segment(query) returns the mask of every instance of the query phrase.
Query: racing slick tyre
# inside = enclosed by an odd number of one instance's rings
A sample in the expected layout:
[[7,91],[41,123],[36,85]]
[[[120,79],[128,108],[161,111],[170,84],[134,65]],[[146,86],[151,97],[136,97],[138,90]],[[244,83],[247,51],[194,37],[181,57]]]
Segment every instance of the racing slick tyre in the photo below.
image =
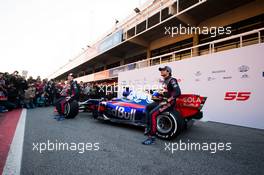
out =
[[68,102],[66,103],[64,109],[64,114],[66,119],[69,119],[74,118],[78,115],[79,111],[79,105],[77,101],[76,100],[72,100],[74,101]]
[[178,111],[173,111],[171,112],[164,112],[157,116],[157,130],[156,134],[159,138],[164,139],[171,139],[179,135],[184,128],[185,124],[185,122]]

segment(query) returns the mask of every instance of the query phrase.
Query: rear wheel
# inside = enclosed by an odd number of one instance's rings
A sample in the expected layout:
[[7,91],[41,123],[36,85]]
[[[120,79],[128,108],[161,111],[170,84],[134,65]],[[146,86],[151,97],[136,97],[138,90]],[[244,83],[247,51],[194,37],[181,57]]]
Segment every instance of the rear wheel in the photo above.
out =
[[172,111],[174,112],[164,112],[157,116],[157,130],[156,135],[161,138],[164,139],[170,139],[175,137],[178,136],[183,129],[184,127],[184,121],[180,115],[181,114],[177,111]]
[[64,111],[65,118],[70,119],[70,118],[74,118],[78,115],[79,111],[79,105],[77,101],[75,99],[74,101],[68,102],[65,104]]

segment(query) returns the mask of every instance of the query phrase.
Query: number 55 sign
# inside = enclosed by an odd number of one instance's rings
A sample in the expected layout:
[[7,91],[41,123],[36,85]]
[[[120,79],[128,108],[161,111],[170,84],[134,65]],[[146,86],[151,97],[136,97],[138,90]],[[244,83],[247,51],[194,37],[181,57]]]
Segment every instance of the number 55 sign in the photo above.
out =
[[226,92],[224,100],[228,100],[230,101],[234,100],[239,101],[245,101],[249,99],[251,94],[251,92]]

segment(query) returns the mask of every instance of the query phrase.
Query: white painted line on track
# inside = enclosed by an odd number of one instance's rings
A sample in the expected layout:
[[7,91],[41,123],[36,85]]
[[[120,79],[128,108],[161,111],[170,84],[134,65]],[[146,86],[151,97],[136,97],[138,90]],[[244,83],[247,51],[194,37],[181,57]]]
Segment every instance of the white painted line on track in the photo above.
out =
[[14,136],[10,148],[3,172],[2,175],[20,175],[21,166],[23,147],[24,139],[25,125],[27,109],[23,109],[21,113],[20,119],[19,119]]

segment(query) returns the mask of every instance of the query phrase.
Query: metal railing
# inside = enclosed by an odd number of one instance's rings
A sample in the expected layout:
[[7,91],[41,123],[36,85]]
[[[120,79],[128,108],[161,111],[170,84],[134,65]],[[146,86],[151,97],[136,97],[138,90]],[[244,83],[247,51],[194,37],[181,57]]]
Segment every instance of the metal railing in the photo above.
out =
[[[131,25],[133,24],[133,27],[135,27],[135,35],[128,37],[128,31],[132,28],[127,29],[123,28],[125,29],[124,35],[125,37],[125,41],[132,39],[141,34],[149,30],[174,18],[196,7],[208,1],[206,0],[198,0],[193,4],[183,9],[180,9],[180,5],[182,0],[172,0],[167,2],[163,4],[163,0],[161,0],[160,3],[154,5],[160,5],[155,9],[158,10],[154,12],[159,13],[160,18],[158,23],[155,24],[149,27],[148,24],[148,20],[150,16],[156,13],[154,13],[148,14],[147,17],[145,17],[139,20],[138,21],[135,17],[134,21]],[[175,14],[171,14],[173,15],[163,20],[161,18],[162,14],[162,10],[174,4],[175,2],[176,4],[176,10]],[[145,21],[146,21],[146,29],[138,33],[137,34],[136,27],[136,26]],[[146,9],[147,11],[148,13],[148,9]]]
[[[108,78],[112,78],[117,77],[119,72],[122,72],[131,70],[138,69],[155,65],[174,61],[181,60],[181,55],[184,59],[189,58],[190,58],[201,55],[199,53],[199,49],[199,48],[207,46],[208,48],[207,50],[206,48],[206,54],[212,54],[218,52],[217,48],[222,48],[222,50],[229,50],[227,46],[234,46],[231,48],[239,48],[244,46],[243,43],[250,42],[248,45],[264,43],[264,36],[261,35],[261,32],[264,32],[264,28],[259,28],[261,29],[258,29],[243,33],[220,39],[206,43],[191,47],[172,52],[157,56],[133,63],[128,64],[124,65],[114,68],[108,70],[110,73]],[[223,42],[229,41],[234,39],[238,39],[240,43],[234,42],[229,43],[226,45],[221,45],[217,47],[216,48],[216,44]],[[257,34],[257,37],[254,37],[250,39],[244,40],[243,41],[243,37],[248,36],[253,34]],[[164,61],[163,58],[168,58],[170,59]],[[240,47],[233,47],[235,46],[239,45],[238,46]],[[194,51],[196,48],[198,51]],[[183,55],[183,57],[181,53],[185,53]],[[204,52],[205,50],[200,50]],[[180,57],[180,59],[176,59]],[[195,52],[196,54],[193,53]]]

